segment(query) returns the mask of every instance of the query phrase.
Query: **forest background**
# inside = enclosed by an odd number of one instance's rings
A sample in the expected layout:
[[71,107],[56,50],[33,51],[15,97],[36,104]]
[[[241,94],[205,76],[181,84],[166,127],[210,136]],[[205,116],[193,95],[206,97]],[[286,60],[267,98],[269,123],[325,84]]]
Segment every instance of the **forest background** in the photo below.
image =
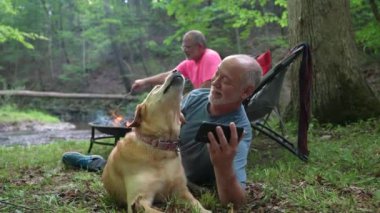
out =
[[[247,190],[248,202],[240,212],[378,212],[380,200],[379,179],[380,175],[379,122],[379,102],[373,101],[370,96],[380,97],[380,26],[379,3],[375,0],[275,0],[271,1],[261,0],[108,0],[0,0],[0,92],[19,90],[48,91],[77,93],[127,94],[134,79],[165,71],[175,66],[184,56],[180,48],[182,34],[191,28],[203,31],[207,37],[209,47],[218,51],[222,57],[237,53],[256,55],[271,49],[274,64],[281,59],[289,49],[299,42],[305,41],[310,44],[313,61],[313,84],[312,97],[313,119],[309,125],[308,138],[311,152],[309,162],[305,164],[274,142],[258,135],[251,147],[247,171],[250,184]],[[117,212],[122,211],[106,194],[98,174],[63,168],[61,161],[62,153],[75,150],[84,153],[88,147],[88,140],[67,142],[60,139],[48,145],[30,146],[0,146],[0,209],[4,212],[26,211],[41,212]],[[0,129],[20,118],[23,125],[28,120],[40,120],[46,116],[32,111],[32,119],[19,108],[7,107],[10,103],[20,107],[43,109],[61,115],[66,112],[70,116],[75,117],[90,110],[105,109],[126,104],[130,106],[126,101],[115,101],[78,99],[38,98],[2,95],[0,99]],[[205,193],[198,197],[204,206],[216,212],[226,212],[226,208],[219,206],[215,194]],[[286,92],[296,93],[293,83],[298,81],[292,76],[287,76]],[[95,146],[93,152],[107,157],[112,147]],[[346,124],[356,119],[360,121],[343,126],[327,124],[319,125],[318,121],[342,123]],[[170,201],[161,208],[178,212],[175,202]],[[291,122],[286,122],[288,133],[296,135],[296,126]],[[7,141],[6,130],[1,133],[1,142]],[[44,119],[49,127],[54,124]],[[296,100],[291,93],[288,98]],[[365,90],[369,84],[371,92]]]
[[[226,0],[210,1],[191,0],[187,1],[175,0],[171,1],[131,0],[90,0],[82,1],[42,0],[38,1],[16,0],[2,0],[0,4],[0,43],[0,88],[4,90],[18,90],[23,89],[39,91],[48,91],[81,93],[127,94],[134,79],[156,74],[172,68],[185,57],[180,48],[182,35],[189,29],[200,29],[207,37],[209,47],[218,51],[222,57],[237,53],[245,53],[255,56],[269,49],[272,53],[274,64],[283,57],[287,50],[292,47],[289,38],[287,1],[283,0],[265,1],[267,0],[233,1]],[[380,47],[380,19],[378,2],[371,0],[341,1],[350,4],[350,17],[344,17],[352,21],[352,29],[355,36],[355,43],[360,60],[358,73],[366,78],[378,98],[380,83],[379,71]],[[12,99],[12,97],[2,97],[1,102],[17,101],[19,105],[27,105],[57,111],[67,110],[78,111],[83,110],[83,106],[91,105],[89,101],[81,100],[63,104],[60,100],[38,99]],[[334,72],[333,67],[325,72]]]

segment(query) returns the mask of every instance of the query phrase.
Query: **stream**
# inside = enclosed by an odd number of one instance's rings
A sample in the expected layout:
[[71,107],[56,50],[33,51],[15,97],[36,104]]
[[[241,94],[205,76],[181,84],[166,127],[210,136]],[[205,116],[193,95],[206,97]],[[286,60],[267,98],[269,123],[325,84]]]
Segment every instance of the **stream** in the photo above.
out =
[[[46,144],[59,141],[80,140],[86,140],[90,141],[92,128],[89,124],[89,121],[101,123],[105,125],[113,125],[116,118],[120,117],[120,115],[116,116],[110,116],[106,113],[102,111],[95,111],[97,112],[78,115],[79,114],[70,114],[67,116],[68,113],[60,114],[55,115],[60,118],[61,122],[57,123],[44,123],[33,121],[18,122],[4,123],[0,123],[0,146],[29,145],[35,145]],[[102,133],[95,131],[96,136],[107,136]],[[128,115],[122,115],[121,118],[129,118],[133,116],[126,114]],[[124,119],[120,121],[118,122],[124,121]]]
[[12,124],[13,125],[0,126],[0,146],[27,145],[34,145],[47,144],[55,141],[84,140],[90,140],[91,136],[91,128],[88,124],[84,124],[80,123],[76,124],[68,123],[64,122],[56,124],[46,124],[36,123],[32,122],[34,123]]

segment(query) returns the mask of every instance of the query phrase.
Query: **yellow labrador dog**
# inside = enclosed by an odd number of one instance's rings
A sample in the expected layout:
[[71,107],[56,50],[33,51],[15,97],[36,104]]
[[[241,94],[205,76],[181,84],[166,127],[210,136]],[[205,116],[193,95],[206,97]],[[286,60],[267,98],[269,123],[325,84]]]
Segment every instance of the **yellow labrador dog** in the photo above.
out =
[[132,132],[126,134],[124,138],[118,142],[117,146],[113,149],[108,159],[102,175],[103,183],[108,193],[120,204],[127,204],[128,212],[133,212],[132,206],[137,211],[142,210],[146,212],[160,212],[151,207],[154,200],[164,200],[171,196],[188,201],[202,212],[209,212],[193,196],[189,191],[187,187],[187,182],[177,146],[178,144],[181,118],[180,111],[180,103],[184,86],[184,78],[178,72],[174,72],[167,77],[164,84],[153,88],[144,101],[136,107],[135,117],[130,127],[134,127]]

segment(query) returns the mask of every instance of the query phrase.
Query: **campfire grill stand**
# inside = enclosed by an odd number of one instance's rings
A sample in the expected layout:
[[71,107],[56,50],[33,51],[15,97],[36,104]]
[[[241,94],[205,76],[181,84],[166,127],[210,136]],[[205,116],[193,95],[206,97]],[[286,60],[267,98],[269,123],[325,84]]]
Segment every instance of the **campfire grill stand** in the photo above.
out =
[[[111,146],[115,146],[121,137],[124,137],[127,132],[131,131],[131,128],[123,127],[102,126],[95,123],[88,123],[91,127],[91,132],[90,145],[88,150],[88,154],[90,154],[93,144],[97,144]],[[95,134],[96,130],[97,130],[102,133],[106,134],[107,135],[97,136]],[[105,139],[109,139],[111,138],[115,139],[113,143],[112,143],[104,141]]]

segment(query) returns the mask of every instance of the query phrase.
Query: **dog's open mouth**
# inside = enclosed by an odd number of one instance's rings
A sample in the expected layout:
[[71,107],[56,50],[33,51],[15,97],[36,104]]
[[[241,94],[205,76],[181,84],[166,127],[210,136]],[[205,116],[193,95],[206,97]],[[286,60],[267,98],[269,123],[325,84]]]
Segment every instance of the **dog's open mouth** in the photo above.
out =
[[164,90],[163,93],[164,94],[173,86],[183,86],[184,79],[181,74],[180,74],[176,72],[172,74],[171,78],[169,83]]

